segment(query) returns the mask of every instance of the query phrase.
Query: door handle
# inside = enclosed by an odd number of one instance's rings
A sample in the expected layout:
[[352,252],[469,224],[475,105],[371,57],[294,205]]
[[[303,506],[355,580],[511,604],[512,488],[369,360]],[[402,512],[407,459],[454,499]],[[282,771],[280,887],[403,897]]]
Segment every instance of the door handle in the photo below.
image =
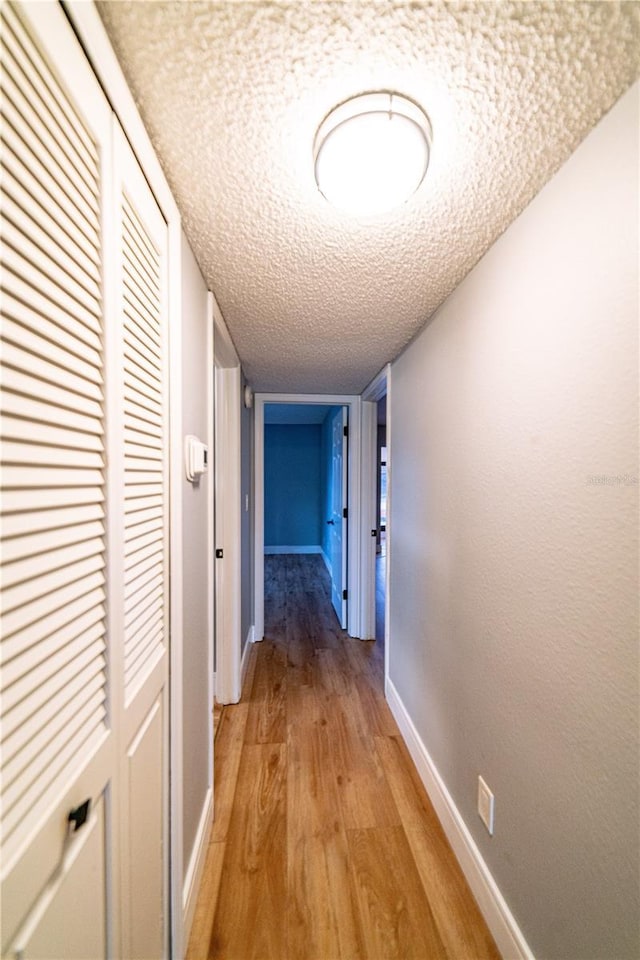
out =
[[91,805],[91,799],[89,798],[76,808],[71,810],[68,814],[67,820],[69,825],[73,824],[73,832],[77,832],[84,824],[89,816]]
[[335,521],[332,519],[326,521],[328,525],[335,525]]

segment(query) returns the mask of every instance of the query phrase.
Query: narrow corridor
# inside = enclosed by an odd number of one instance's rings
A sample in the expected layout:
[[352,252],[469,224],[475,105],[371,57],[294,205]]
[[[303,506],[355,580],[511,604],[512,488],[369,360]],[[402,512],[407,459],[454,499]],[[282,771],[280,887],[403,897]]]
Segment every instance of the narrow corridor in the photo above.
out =
[[265,641],[253,646],[242,703],[224,708],[215,750],[215,820],[187,960],[267,960],[337,960],[341,958],[404,958],[466,960],[499,956],[416,773],[383,696],[382,644],[351,639],[339,627],[329,599],[329,579],[320,556],[314,555],[265,557]]

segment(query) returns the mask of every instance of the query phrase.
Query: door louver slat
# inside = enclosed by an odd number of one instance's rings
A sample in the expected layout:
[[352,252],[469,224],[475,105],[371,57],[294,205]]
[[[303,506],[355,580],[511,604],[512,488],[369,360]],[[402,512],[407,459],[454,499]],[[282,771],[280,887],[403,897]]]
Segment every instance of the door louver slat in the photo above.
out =
[[155,278],[153,274],[154,270],[153,266],[142,260],[136,247],[135,240],[130,231],[130,241],[129,248],[124,251],[124,264],[128,287],[136,289],[137,298],[145,301],[154,311],[158,309],[160,301],[160,291]]
[[154,613],[149,610],[158,611],[157,601],[162,597],[162,586],[159,587],[153,584],[140,591],[139,596],[135,598],[135,603],[131,602],[129,608],[125,624],[131,635],[137,635],[145,623],[149,622]]
[[[131,205],[125,198],[125,203],[122,210],[123,220],[129,235],[130,245],[131,249],[136,249],[139,255],[140,262],[145,261],[151,275],[156,269],[157,252],[154,245],[149,239],[143,224]],[[150,279],[155,281],[157,277],[150,277]]]
[[[77,466],[85,469],[92,468],[102,469],[103,465],[102,458],[99,453],[87,450],[81,451],[43,445],[37,447],[11,440],[3,442],[3,459],[6,464],[35,465],[42,467],[64,467]],[[6,559],[6,553],[3,553],[3,559]]]
[[3,182],[4,192],[33,223],[36,231],[42,229],[71,256],[75,259],[82,270],[86,271],[87,277],[99,278],[100,262],[95,255],[95,249],[78,228],[65,209],[42,188],[30,171],[25,171],[18,160],[3,143]]
[[3,696],[5,713],[1,725],[3,740],[3,763],[16,753],[15,742],[11,738],[17,738],[18,744],[26,742],[46,724],[42,724],[41,719],[45,715],[48,721],[65,702],[72,701],[76,694],[91,678],[100,674],[103,665],[104,638],[101,636],[36,689],[32,689],[18,700],[9,689]]
[[70,272],[68,265],[61,266],[46,249],[44,250],[28,236],[23,233],[12,221],[5,218],[3,229],[3,240],[14,252],[15,261],[19,263],[21,258],[31,263],[36,268],[41,271],[42,275],[61,291],[60,295],[66,293],[70,295],[96,316],[100,314],[100,291],[95,284],[92,291],[87,290],[88,283],[80,284]]
[[46,151],[48,176],[71,201],[93,229],[99,230],[99,205],[96,197],[87,187],[77,169],[73,169],[75,157],[72,151],[70,157],[61,149],[49,128],[52,123],[42,122],[42,116],[34,113],[33,108],[36,97],[26,78],[18,78],[18,84],[9,75],[5,79],[5,96],[2,107],[2,114],[10,129],[6,131],[7,142],[15,144],[16,154],[22,154],[26,150],[36,153],[42,150]]
[[[5,539],[2,551],[4,564],[8,565],[29,558],[41,556],[49,551],[62,549],[68,545],[86,542],[102,536],[104,531],[103,524],[99,521],[91,521],[74,525],[58,526],[51,530],[40,529],[37,533],[29,533],[18,535]],[[3,578],[6,583],[6,575],[7,565],[3,570]]]
[[131,551],[136,549],[136,545],[143,536],[156,534],[156,531],[163,533],[163,528],[162,515],[161,512],[159,518],[136,522],[136,518],[132,518],[125,540],[125,556],[128,556]]
[[31,623],[21,631],[10,637],[6,637],[3,642],[3,672],[10,660],[42,642],[53,642],[58,631],[77,618],[94,608],[101,609],[106,599],[104,590],[100,587],[95,587],[84,593],[80,593],[77,597],[68,600],[59,608],[53,611],[49,616]]
[[[42,359],[25,348],[29,346],[46,351],[46,342],[42,338],[30,337],[23,331],[22,346],[15,345],[9,338],[18,339],[11,321],[5,318],[3,325],[3,360],[6,367],[17,371],[24,376],[29,376],[35,379],[31,384],[32,389],[37,384],[53,384],[63,390],[98,403],[97,410],[101,411],[102,390],[100,384],[84,379],[79,372],[81,365],[80,361],[73,358],[66,359],[67,367],[57,366],[53,359]],[[65,424],[80,431],[87,429],[90,420],[97,419],[87,417],[85,413],[78,410],[78,399],[67,393],[63,404],[54,404],[58,408],[71,407],[72,417],[66,413],[67,420]],[[42,387],[38,386],[33,403],[39,403]],[[56,348],[52,346],[49,352],[51,358],[56,352]],[[97,368],[93,379],[99,379],[99,368]],[[53,397],[47,397],[46,410]],[[46,417],[31,417],[47,421]],[[103,432],[101,428],[94,431],[99,433]],[[73,365],[75,372],[68,368]]]
[[102,545],[102,532],[98,530],[99,536],[95,538],[85,538],[65,547],[58,546],[54,549],[27,556],[26,558],[12,562],[5,561],[3,568],[3,590],[22,583],[28,584],[32,594],[39,575],[58,570],[65,570],[72,564],[98,554]]
[[49,111],[56,119],[58,126],[64,133],[63,140],[73,147],[78,157],[82,158],[89,174],[88,182],[97,194],[97,184],[92,173],[96,168],[98,161],[98,151],[93,139],[83,123],[79,115],[58,83],[46,61],[35,48],[27,31],[14,10],[8,7],[4,14],[7,25],[11,28],[3,37],[3,41],[7,44],[14,41],[13,50],[15,60],[29,76],[34,87],[38,92],[43,102],[47,104]]
[[[7,115],[5,103],[2,113],[2,142],[13,170],[19,165],[28,170],[28,177],[24,177],[24,181],[33,187],[34,196],[41,197],[43,193],[60,209],[71,211],[70,218],[76,229],[90,245],[99,245],[99,222],[97,217],[92,216],[91,212],[83,201],[78,207],[73,201],[79,197],[70,197],[49,169],[47,156],[47,166],[13,128]],[[44,144],[34,144],[39,151],[46,157]]]
[[136,527],[137,536],[126,543],[124,554],[125,558],[125,570],[127,570],[136,563],[138,557],[145,554],[149,548],[155,544],[158,545],[158,549],[161,550],[163,542],[163,528],[160,524],[156,524],[147,532],[142,532]]
[[[125,504],[125,511],[127,515],[128,522],[138,522],[142,516],[146,515],[148,511],[158,508],[164,509],[164,501],[162,496],[142,496],[138,497],[130,497]],[[129,530],[125,531],[125,539]]]
[[[37,310],[47,316],[51,305],[58,310],[61,316],[69,315],[90,328],[96,325],[99,313],[94,303],[88,308],[68,294],[55,283],[51,281],[39,270],[37,289],[38,297],[35,305]],[[19,300],[25,293],[24,286],[20,283],[20,278],[29,274],[33,264],[21,256],[14,253],[8,245],[4,252],[4,269],[17,277],[17,282],[8,288]]]
[[[53,512],[45,510],[41,511],[34,510],[27,513],[8,515],[2,518],[2,524],[3,542],[2,547],[4,556],[6,551],[14,551],[15,538],[28,537],[46,532],[55,536],[57,531],[61,531],[61,536],[65,534],[68,528],[81,523],[99,521],[103,530],[104,510],[102,504],[88,504],[75,508],[63,509]],[[22,547],[18,540],[14,555],[20,556]]]
[[[125,356],[138,356],[145,358],[147,354],[151,353],[151,369],[155,369],[160,355],[156,341],[146,333],[137,312],[125,301],[124,312],[131,322],[124,332]],[[127,347],[132,348],[127,351]]]
[[147,400],[144,396],[132,389],[125,382],[124,389],[124,395],[126,403],[126,410],[129,415],[135,416],[144,421],[157,428],[162,429],[162,416],[156,409],[152,409],[152,402]]
[[5,314],[19,324],[28,329],[33,330],[53,342],[58,342],[58,338],[70,347],[72,352],[83,358],[87,347],[100,352],[101,348],[100,333],[100,323],[94,323],[89,314],[80,321],[42,296],[40,290],[34,290],[18,278],[9,276],[9,282],[13,282],[15,294],[6,289],[3,307]]
[[73,702],[66,704],[53,715],[45,727],[41,727],[38,734],[21,747],[20,751],[4,764],[2,770],[3,780],[6,786],[8,797],[7,804],[11,807],[11,793],[18,798],[33,782],[30,773],[31,764],[43,750],[53,753],[57,752],[57,748],[66,741],[65,727],[72,721],[80,727],[96,710],[100,710],[102,697],[100,677],[96,676],[89,684],[84,685]]
[[[78,438],[75,431],[46,425],[46,423],[24,419],[5,417],[0,417],[0,434],[8,439],[21,440],[25,443],[44,444],[49,445],[55,443],[62,447],[77,449],[78,445]],[[103,451],[103,444],[101,435],[86,434],[83,438],[83,447],[88,450]],[[13,518],[8,517],[4,523],[8,524],[13,522]]]
[[[46,211],[40,210],[24,191],[19,191],[25,210],[13,196],[13,190],[10,194],[5,186],[0,202],[0,207],[6,231],[9,225],[16,231],[28,235],[36,246],[55,264],[77,282],[87,293],[96,298],[100,299],[100,275],[97,266],[88,259],[77,245],[73,245],[73,249],[69,250],[73,242],[56,224]],[[82,272],[77,274],[77,263],[82,260]]]
[[[85,397],[79,400],[79,395],[61,386],[45,382],[26,373],[18,368],[11,367],[5,362],[0,378],[0,386],[17,394],[22,394],[27,397],[37,392],[42,400],[53,406],[66,407],[72,409],[77,408],[79,402],[82,402],[84,413],[99,419],[101,415],[101,403]],[[62,464],[76,461],[71,459],[71,453],[53,444],[28,454],[23,449],[22,459],[12,462],[36,462],[54,464]],[[82,465],[89,463],[96,466],[102,466],[102,459],[94,453],[88,454]],[[12,458],[5,448],[7,459]],[[12,352],[10,347],[5,353]]]
[[134,650],[129,652],[129,656],[125,656],[125,668],[131,687],[136,688],[145,676],[152,670],[162,653],[162,642],[164,631],[162,624],[153,634],[139,640]]
[[[34,644],[3,667],[1,688],[3,692],[16,682],[16,696],[20,699],[35,681],[39,682],[56,671],[100,635],[105,614],[104,606],[97,606],[66,624],[59,630],[47,637],[45,641]],[[35,670],[41,670],[42,674],[36,677]]]

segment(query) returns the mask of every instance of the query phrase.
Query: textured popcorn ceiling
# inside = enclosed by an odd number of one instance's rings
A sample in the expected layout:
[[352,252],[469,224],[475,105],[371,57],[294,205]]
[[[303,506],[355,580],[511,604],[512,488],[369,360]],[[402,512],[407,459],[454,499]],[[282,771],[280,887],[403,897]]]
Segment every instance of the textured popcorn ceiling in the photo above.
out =
[[[637,3],[527,2],[306,2],[102,2],[97,5],[180,207],[187,234],[209,287],[214,291],[252,386],[259,391],[358,393],[388,360],[393,359],[639,73],[640,7]],[[435,134],[429,171],[418,193],[403,207],[376,220],[356,221],[332,209],[315,188],[311,150],[316,127],[334,105],[359,92],[389,88],[420,102],[430,117]]]

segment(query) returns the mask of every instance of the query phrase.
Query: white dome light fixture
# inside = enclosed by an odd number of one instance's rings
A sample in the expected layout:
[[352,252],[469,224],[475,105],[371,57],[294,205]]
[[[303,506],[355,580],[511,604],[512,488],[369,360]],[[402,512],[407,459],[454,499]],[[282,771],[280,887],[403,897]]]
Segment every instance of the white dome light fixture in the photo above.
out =
[[333,109],[324,119],[317,130],[313,148],[316,180],[320,192],[333,206],[351,215],[365,217],[378,215],[398,207],[413,195],[422,182],[427,170],[432,139],[431,125],[425,112],[414,102],[394,92],[376,92],[355,96]]

